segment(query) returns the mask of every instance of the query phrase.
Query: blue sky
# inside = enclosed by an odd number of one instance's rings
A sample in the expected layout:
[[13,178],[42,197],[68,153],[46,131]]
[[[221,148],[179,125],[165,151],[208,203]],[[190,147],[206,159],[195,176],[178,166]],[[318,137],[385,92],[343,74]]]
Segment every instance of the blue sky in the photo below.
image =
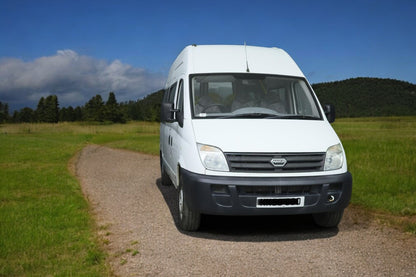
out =
[[136,100],[163,87],[170,65],[181,50],[188,44],[244,44],[262,46],[275,46],[285,49],[295,60],[311,83],[325,82],[357,77],[370,77],[391,78],[416,83],[416,1],[377,1],[373,0],[351,1],[235,1],[121,1],[40,1],[0,0],[0,101],[9,103],[12,108],[27,106],[35,108],[40,97],[57,93],[61,107],[69,105],[82,105],[95,94],[101,94],[105,100],[109,91],[114,91],[119,101]]

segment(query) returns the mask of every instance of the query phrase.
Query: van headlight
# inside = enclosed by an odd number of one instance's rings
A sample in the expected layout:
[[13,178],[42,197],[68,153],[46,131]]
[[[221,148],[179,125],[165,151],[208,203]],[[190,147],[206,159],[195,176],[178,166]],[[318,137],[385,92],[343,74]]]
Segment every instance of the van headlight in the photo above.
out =
[[229,171],[228,165],[224,155],[222,151],[219,149],[215,147],[207,145],[199,144],[197,144],[198,149],[201,160],[206,169],[210,170],[219,171]]
[[340,144],[336,144],[328,148],[326,152],[325,162],[324,169],[325,171],[334,170],[341,168],[343,164],[343,150]]

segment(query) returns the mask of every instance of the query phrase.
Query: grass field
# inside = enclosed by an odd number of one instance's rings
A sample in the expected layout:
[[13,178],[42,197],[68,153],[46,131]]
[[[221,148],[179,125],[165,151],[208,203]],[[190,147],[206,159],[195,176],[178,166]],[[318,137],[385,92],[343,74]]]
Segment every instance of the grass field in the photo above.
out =
[[68,160],[88,143],[96,143],[141,151],[154,154],[158,154],[158,124],[140,123],[133,123],[122,125],[89,125],[60,123],[62,124],[34,124],[0,125],[0,276],[101,276],[112,275],[106,265],[105,256],[95,235],[95,226],[90,217],[88,205],[83,196],[76,178],[68,171]]
[[391,117],[387,118],[371,118],[339,119],[334,124],[334,128],[340,137],[342,141],[347,154],[348,166],[353,176],[353,190],[352,203],[376,212],[385,212],[397,216],[402,216],[401,221],[407,231],[416,233],[416,117]]
[[[100,125],[73,123],[0,125],[0,276],[102,276],[111,275],[105,261],[105,256],[95,235],[95,226],[89,214],[89,209],[76,179],[68,169],[68,162],[74,154],[89,143],[93,143],[158,155],[159,127],[158,123],[132,122],[124,125]],[[354,179],[352,204],[399,219],[393,222],[411,233],[416,233],[416,131],[416,117],[339,119],[333,125],[341,139],[347,153],[348,165]]]

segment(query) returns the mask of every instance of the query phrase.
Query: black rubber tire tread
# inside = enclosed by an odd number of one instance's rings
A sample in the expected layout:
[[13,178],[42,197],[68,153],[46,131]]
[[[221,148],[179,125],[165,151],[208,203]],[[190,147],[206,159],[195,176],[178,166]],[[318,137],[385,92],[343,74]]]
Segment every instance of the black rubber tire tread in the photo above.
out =
[[178,200],[177,204],[178,210],[178,224],[180,229],[184,231],[196,231],[199,229],[201,220],[201,214],[189,208],[185,196],[183,196],[183,213],[181,218],[180,214],[179,205],[179,200],[180,194],[182,187],[182,183],[180,180],[180,185],[178,189]]
[[332,228],[337,227],[341,220],[342,219],[344,210],[340,210],[342,211],[329,212],[323,213],[313,214],[313,219],[316,225],[321,226],[319,227]]

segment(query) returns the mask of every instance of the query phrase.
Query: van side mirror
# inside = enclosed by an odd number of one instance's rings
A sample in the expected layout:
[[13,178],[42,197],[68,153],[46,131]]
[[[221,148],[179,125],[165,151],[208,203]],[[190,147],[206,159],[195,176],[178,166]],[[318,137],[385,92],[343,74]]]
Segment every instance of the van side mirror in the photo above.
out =
[[174,120],[174,109],[173,103],[165,102],[163,102],[161,106],[161,121],[164,122],[173,122]]
[[335,107],[331,104],[326,104],[328,105],[324,105],[324,112],[326,116],[328,121],[331,123],[333,123],[335,120]]
[[[183,114],[180,110],[174,109],[174,103],[164,102],[161,107],[161,122],[169,122],[169,123],[177,121],[180,127],[183,127]],[[175,114],[176,116],[176,121],[175,118]]]

